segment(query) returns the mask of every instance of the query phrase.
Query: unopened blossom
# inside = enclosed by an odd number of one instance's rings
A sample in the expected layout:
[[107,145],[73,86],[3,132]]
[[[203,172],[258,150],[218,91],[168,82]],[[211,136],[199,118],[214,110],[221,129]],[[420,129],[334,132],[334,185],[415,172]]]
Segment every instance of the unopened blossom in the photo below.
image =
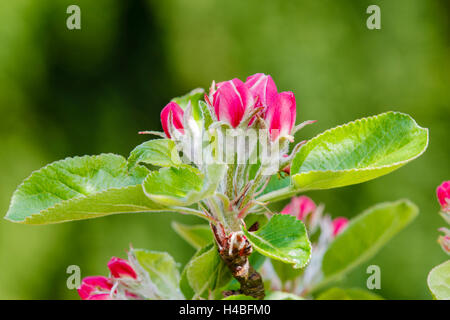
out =
[[348,223],[348,219],[344,217],[338,217],[334,219],[332,223],[333,227],[333,234],[334,238],[336,236],[344,230]]
[[126,298],[129,299],[138,299],[140,296],[130,291],[134,284],[138,284],[138,275],[128,260],[112,257],[108,263],[108,267],[112,276],[108,277],[100,276],[90,276],[83,279],[81,285],[78,289],[78,292],[82,300],[105,300]]
[[83,279],[81,284],[77,291],[78,291],[79,295],[82,300],[107,300],[111,298],[110,292],[113,287],[113,282],[108,278],[101,276],[90,276]]
[[171,135],[171,128],[172,128],[178,131],[182,134],[184,133],[183,120],[184,111],[178,104],[174,102],[170,102],[162,109],[161,114],[161,121],[163,129],[165,133],[168,138],[172,138]]
[[248,88],[253,96],[257,107],[262,106],[260,107],[266,108],[272,104],[276,101],[278,95],[277,88],[274,81],[270,75],[266,75],[262,73],[258,73],[248,77],[245,84]]
[[223,121],[229,124],[235,129],[241,122],[243,118],[254,106],[254,98],[247,86],[239,79],[234,79],[217,84],[217,90],[214,92],[212,104],[216,116],[219,121]]
[[292,141],[291,132],[293,127],[295,123],[296,117],[296,102],[294,94],[291,92],[282,92],[277,95],[276,101],[268,106],[265,115],[265,120],[268,126],[270,131],[271,139],[273,141],[279,138],[287,138]]
[[450,211],[450,181],[445,181],[439,186],[438,186],[436,191],[438,200],[440,204],[443,211]]
[[111,273],[112,277],[117,278],[124,278],[128,277],[133,279],[137,279],[137,274],[133,268],[127,260],[118,258],[116,257],[112,257],[108,263],[108,267]]
[[438,242],[444,251],[445,252],[450,255],[450,230],[446,228],[440,228],[439,230],[445,234],[440,236],[439,235]]
[[316,206],[313,200],[306,196],[301,196],[297,197],[293,197],[290,203],[287,205],[285,207],[281,212],[283,214],[289,214],[294,216],[301,220],[304,220],[309,214],[314,212],[316,210]]

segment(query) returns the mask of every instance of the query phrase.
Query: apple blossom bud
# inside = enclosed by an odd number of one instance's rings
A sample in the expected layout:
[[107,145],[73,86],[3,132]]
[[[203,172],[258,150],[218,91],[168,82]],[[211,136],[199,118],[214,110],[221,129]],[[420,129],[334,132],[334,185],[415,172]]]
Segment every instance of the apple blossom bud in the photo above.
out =
[[254,100],[252,95],[246,85],[239,79],[228,80],[217,84],[217,89],[214,93],[212,102],[217,119],[229,123],[234,129],[238,126],[246,113],[248,113],[254,105]]
[[280,137],[289,138],[296,119],[296,103],[294,94],[291,92],[283,92],[277,95],[276,102],[268,106],[265,116],[265,120],[269,127],[271,135],[271,140],[273,141]]
[[[110,296],[110,290],[112,289],[113,285],[110,279],[102,276],[90,276],[83,279],[81,285],[77,290],[81,299],[84,300],[96,300],[99,298],[105,298],[105,296]],[[105,299],[100,299],[103,300]]]
[[110,261],[108,263],[108,267],[110,270],[112,277],[117,278],[124,278],[129,277],[135,279],[137,278],[137,274],[130,264],[127,260],[118,258],[116,257],[112,257]]
[[245,83],[249,89],[254,98],[257,103],[257,107],[261,106],[265,108],[270,105],[276,102],[277,96],[277,88],[271,76],[270,75],[266,75],[262,73],[258,73],[248,77]]
[[445,252],[450,255],[450,230],[447,228],[443,228],[445,227],[438,229],[445,234],[439,236],[438,241],[444,251]]
[[309,214],[314,212],[316,210],[316,206],[313,200],[306,196],[298,196],[300,197],[296,197],[292,198],[291,202],[280,212],[283,214],[289,214],[294,216],[301,220],[304,220]]
[[333,227],[333,235],[334,237],[338,235],[341,231],[342,232],[347,225],[348,223],[348,219],[343,217],[338,217],[334,219],[332,223]]
[[443,211],[450,211],[450,181],[445,181],[439,186],[438,186],[436,191],[438,200],[440,204]]
[[444,251],[448,254],[450,254],[450,236],[440,236],[438,240],[439,243]]
[[[184,134],[183,119],[184,112],[182,108],[178,104],[174,102],[170,102],[162,109],[161,114],[161,121],[163,129],[167,137],[171,139],[170,129],[171,127],[175,129]],[[172,121],[172,123],[169,122]]]

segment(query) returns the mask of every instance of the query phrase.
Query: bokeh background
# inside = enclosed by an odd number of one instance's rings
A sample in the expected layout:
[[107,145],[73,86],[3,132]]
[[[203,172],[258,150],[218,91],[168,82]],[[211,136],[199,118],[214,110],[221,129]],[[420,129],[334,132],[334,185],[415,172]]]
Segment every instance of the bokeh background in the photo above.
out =
[[[213,79],[219,81],[260,72],[272,74],[280,90],[293,90],[297,97],[298,121],[317,119],[318,123],[301,131],[297,139],[310,138],[328,128],[362,117],[392,110],[408,113],[422,126],[430,129],[429,149],[422,157],[392,174],[364,184],[334,190],[308,193],[316,202],[324,202],[330,214],[351,217],[377,202],[409,197],[421,208],[420,216],[370,261],[352,272],[340,285],[365,287],[367,266],[374,263],[381,267],[382,280],[380,294],[389,299],[430,299],[425,279],[431,268],[447,259],[436,242],[437,228],[445,224],[439,215],[434,189],[443,179],[450,179],[449,156],[450,84],[450,4],[447,0],[293,1],[249,0],[150,0],[144,1],[92,0],[2,0],[0,7],[0,212],[6,213],[11,195],[18,184],[33,171],[50,162],[70,156],[111,152],[126,156],[133,147],[148,138],[137,134],[140,129],[160,129],[159,112],[170,99],[197,87],[208,87]],[[83,276],[107,273],[106,263],[112,255],[123,257],[128,246],[169,251],[180,264],[185,264],[194,251],[171,230],[170,221],[199,222],[193,218],[168,214],[137,214],[113,216],[87,221],[47,226],[15,225],[5,220],[0,221],[0,299],[78,299],[76,292],[66,288],[67,265],[80,265]],[[66,29],[66,7],[74,3],[81,7],[81,30]],[[382,30],[368,30],[366,9],[372,3],[381,7]]]

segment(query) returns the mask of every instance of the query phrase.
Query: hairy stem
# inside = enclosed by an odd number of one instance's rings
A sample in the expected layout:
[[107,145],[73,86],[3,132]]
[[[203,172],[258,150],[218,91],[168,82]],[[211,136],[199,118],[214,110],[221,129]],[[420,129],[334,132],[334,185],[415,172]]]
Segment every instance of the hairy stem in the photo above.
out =
[[225,229],[220,225],[216,226],[211,224],[212,229],[219,249],[219,253],[222,259],[228,267],[234,277],[240,284],[240,290],[237,292],[225,292],[224,295],[237,294],[244,294],[259,299],[263,299],[265,296],[264,286],[261,275],[249,264],[248,258],[252,252],[252,248],[249,242],[241,232],[231,232],[230,234],[226,234]]

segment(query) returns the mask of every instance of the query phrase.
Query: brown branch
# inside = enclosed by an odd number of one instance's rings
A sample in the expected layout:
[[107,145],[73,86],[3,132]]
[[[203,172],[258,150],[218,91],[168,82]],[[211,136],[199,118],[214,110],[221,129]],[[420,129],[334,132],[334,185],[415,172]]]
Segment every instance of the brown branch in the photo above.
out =
[[228,235],[222,225],[215,226],[211,224],[212,229],[219,249],[219,253],[222,259],[228,267],[234,277],[240,284],[240,291],[230,291],[224,292],[225,296],[236,294],[244,294],[259,299],[263,299],[265,296],[264,286],[261,275],[249,264],[248,258],[252,252],[252,246],[243,234],[239,232],[233,232]]

